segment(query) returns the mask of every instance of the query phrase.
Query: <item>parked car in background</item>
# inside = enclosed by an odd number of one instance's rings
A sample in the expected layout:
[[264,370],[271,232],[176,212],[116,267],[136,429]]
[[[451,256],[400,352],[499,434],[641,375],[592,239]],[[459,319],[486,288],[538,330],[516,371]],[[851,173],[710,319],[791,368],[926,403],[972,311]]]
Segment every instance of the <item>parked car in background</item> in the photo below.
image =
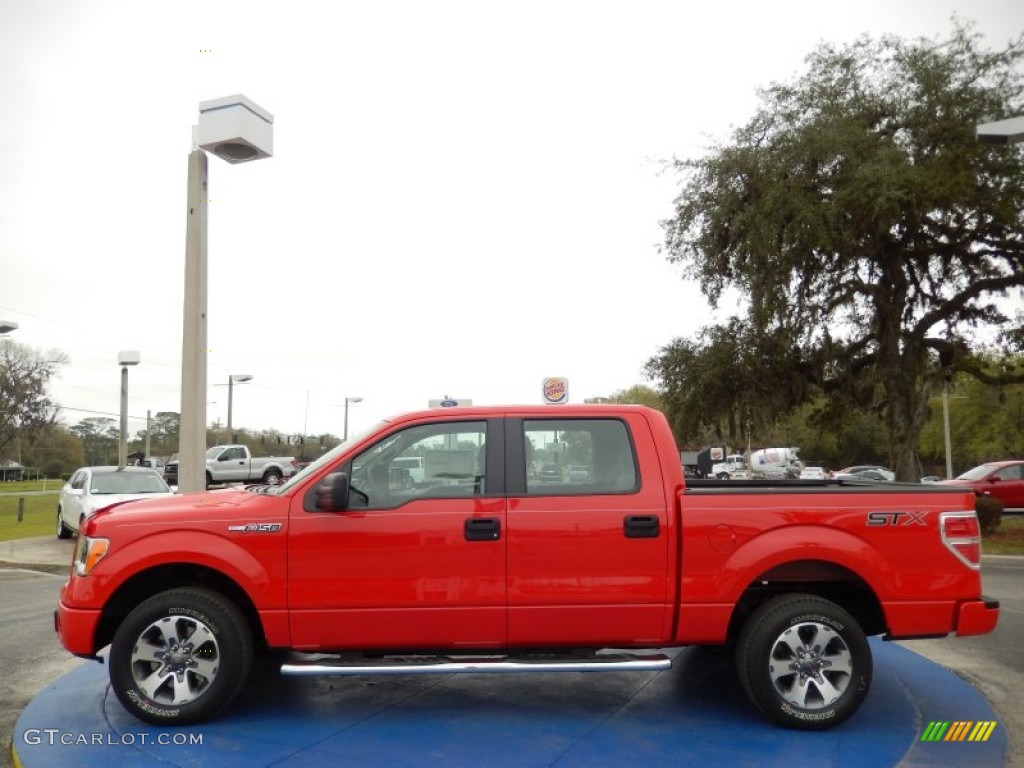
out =
[[561,481],[562,477],[560,466],[554,463],[543,463],[538,472],[538,479],[544,481]]
[[970,486],[978,496],[989,496],[1001,500],[1007,509],[1024,510],[1024,460],[1009,460],[986,463],[973,468],[953,479],[940,481],[942,485],[962,485]]
[[885,467],[877,465],[855,465],[838,470],[831,475],[835,478],[858,479],[864,479],[890,482],[895,480],[895,473],[891,470]]
[[854,472],[844,472],[836,473],[835,479],[857,480],[873,482],[893,482],[893,473],[885,473],[881,470],[871,468],[867,468]]
[[589,482],[591,475],[590,469],[586,466],[579,465],[569,466],[568,473],[568,482]]
[[165,497],[174,495],[159,472],[150,468],[128,466],[121,468],[111,466],[81,467],[69,479],[60,492],[57,514],[57,538],[66,539],[78,532],[86,519],[99,510],[117,503],[139,499]]
[[[237,482],[275,485],[292,476],[297,470],[297,462],[293,456],[253,457],[247,446],[239,444],[230,444],[208,448],[205,454],[206,485]],[[174,459],[165,465],[164,475],[168,483],[177,486],[179,459]]]
[[811,465],[807,465],[800,471],[799,479],[807,479],[822,480],[827,479],[828,474],[823,466]]
[[165,466],[165,462],[163,459],[156,457],[148,457],[137,460],[136,466],[151,468],[163,475]]
[[422,485],[425,481],[425,471],[424,458],[419,456],[404,456],[394,459],[391,463],[391,467],[403,469],[408,471],[408,476],[411,482],[416,485]]

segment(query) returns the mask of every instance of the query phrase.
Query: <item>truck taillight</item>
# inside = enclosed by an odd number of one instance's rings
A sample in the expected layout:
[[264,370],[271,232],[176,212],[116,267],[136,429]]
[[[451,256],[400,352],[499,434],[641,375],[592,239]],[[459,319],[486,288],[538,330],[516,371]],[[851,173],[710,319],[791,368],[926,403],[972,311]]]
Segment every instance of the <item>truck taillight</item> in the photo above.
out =
[[976,514],[972,512],[945,512],[940,515],[940,529],[943,542],[959,559],[973,569],[979,569],[981,560],[981,543],[980,528]]

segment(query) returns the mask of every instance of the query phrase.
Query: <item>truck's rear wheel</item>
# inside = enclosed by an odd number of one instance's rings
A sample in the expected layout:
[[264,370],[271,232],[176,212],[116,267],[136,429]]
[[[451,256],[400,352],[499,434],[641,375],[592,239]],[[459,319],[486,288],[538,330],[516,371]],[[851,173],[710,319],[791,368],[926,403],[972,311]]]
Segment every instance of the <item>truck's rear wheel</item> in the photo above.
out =
[[264,474],[262,478],[262,483],[269,485],[276,485],[280,483],[282,478],[282,475],[280,471],[276,469],[269,469]]
[[124,707],[139,719],[152,723],[174,725],[206,721],[215,716],[235,698],[246,682],[253,659],[253,641],[246,621],[237,607],[218,593],[204,589],[180,588],[157,594],[138,605],[120,625],[112,641],[109,662],[109,676],[113,690]]
[[853,617],[838,605],[810,594],[795,594],[777,597],[763,604],[751,615],[740,635],[737,650],[737,667],[744,689],[752,701],[766,716],[787,727],[818,730],[828,728],[846,720],[858,709],[866,696],[872,677],[872,657],[864,633]]

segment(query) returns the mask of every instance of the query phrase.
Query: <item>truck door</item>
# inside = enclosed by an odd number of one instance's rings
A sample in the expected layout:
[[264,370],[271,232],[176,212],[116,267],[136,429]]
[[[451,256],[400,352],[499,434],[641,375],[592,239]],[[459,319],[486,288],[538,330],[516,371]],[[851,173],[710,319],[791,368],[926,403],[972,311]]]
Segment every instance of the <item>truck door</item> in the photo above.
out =
[[668,506],[651,435],[645,420],[639,416],[600,418],[510,418],[506,425],[507,435],[509,644],[612,646],[618,644],[658,644],[665,641],[671,616],[667,579],[669,548]]
[[1003,500],[1007,509],[1024,509],[1024,464],[1012,464],[1001,469],[992,475],[995,482],[990,484],[989,492]]
[[234,446],[223,451],[217,459],[215,470],[215,477],[217,482],[233,482],[249,480],[249,459],[246,448],[239,446]]
[[[351,479],[350,508],[341,512],[315,511],[315,501],[296,499],[303,507],[293,513],[289,538],[289,572],[290,616],[293,644],[299,649],[408,648],[498,648],[506,642],[506,531],[503,422],[501,418],[431,422],[400,428],[386,435],[335,471],[346,471]],[[409,472],[407,458],[422,457],[423,476]]]

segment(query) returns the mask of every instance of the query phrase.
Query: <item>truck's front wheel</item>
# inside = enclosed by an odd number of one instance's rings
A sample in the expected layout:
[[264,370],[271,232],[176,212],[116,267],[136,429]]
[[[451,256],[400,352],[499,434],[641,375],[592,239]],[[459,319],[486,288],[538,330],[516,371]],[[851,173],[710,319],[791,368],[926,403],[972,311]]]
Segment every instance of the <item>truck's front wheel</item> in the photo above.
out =
[[763,604],[751,615],[740,635],[737,650],[737,667],[743,687],[750,698],[763,713],[780,724],[793,728],[820,730],[836,725],[851,716],[859,707],[866,696],[872,677],[872,657],[864,633],[854,618],[837,604],[810,594],[794,594],[777,597]]
[[142,602],[121,623],[112,641],[109,662],[109,676],[113,690],[124,707],[139,719],[152,723],[174,725],[206,721],[225,708],[244,686],[252,664],[253,641],[246,621],[236,606],[218,593],[204,589],[182,588],[160,593]]

